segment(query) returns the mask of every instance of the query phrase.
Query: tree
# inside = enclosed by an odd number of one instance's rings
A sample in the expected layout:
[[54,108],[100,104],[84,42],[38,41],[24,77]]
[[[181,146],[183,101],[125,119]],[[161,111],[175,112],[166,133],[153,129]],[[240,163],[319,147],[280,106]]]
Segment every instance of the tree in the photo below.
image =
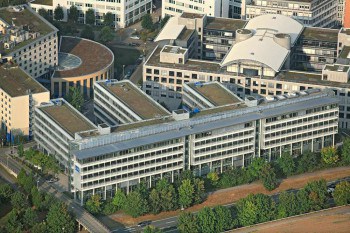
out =
[[91,26],[87,25],[86,24],[80,34],[81,37],[87,39],[94,40],[94,32]]
[[31,232],[32,233],[47,233],[48,231],[48,230],[47,226],[45,222],[41,222],[43,223],[37,223],[32,227]]
[[283,153],[281,157],[279,159],[278,157],[277,163],[280,168],[285,176],[290,176],[294,173],[295,169],[295,163],[293,158],[291,154],[289,153]]
[[296,196],[297,198],[299,214],[301,214],[306,213],[310,211],[310,204],[308,194],[306,190],[304,189],[302,189],[298,191]]
[[105,215],[110,215],[116,212],[119,209],[113,204],[112,200],[108,200],[104,203],[102,213]]
[[350,138],[346,138],[343,142],[341,153],[341,159],[343,164],[348,165],[350,164]]
[[253,159],[251,164],[248,166],[248,170],[247,171],[250,177],[249,182],[259,179],[260,175],[260,172],[263,166],[266,162],[262,157],[258,157]]
[[320,158],[318,154],[310,151],[303,153],[298,159],[298,164],[297,171],[300,173],[302,173],[315,170],[319,165],[320,161]]
[[20,221],[18,214],[19,213],[16,209],[12,209],[10,213],[8,213],[7,217],[7,221],[5,227],[7,231],[7,232],[16,233],[22,233],[22,230],[23,226],[21,222]]
[[59,5],[55,8],[54,13],[54,19],[58,21],[61,21],[64,17],[64,15],[63,8]]
[[162,211],[166,211],[173,210],[177,208],[177,201],[176,192],[173,186],[174,185],[169,184],[169,183],[166,179],[162,179],[156,183],[156,189],[159,195],[160,202],[160,206],[162,210]]
[[205,233],[213,233],[218,232],[216,226],[216,217],[212,209],[208,207],[205,207],[199,211],[198,214],[197,218],[199,229],[200,232]]
[[72,5],[69,9],[68,20],[75,23],[76,22],[78,21],[79,13],[79,12],[76,6],[74,5]]
[[274,190],[277,186],[277,180],[275,172],[273,168],[272,168],[270,163],[265,163],[261,169],[260,174],[261,172],[261,177],[263,184],[266,189],[270,191]]
[[333,194],[334,200],[336,204],[336,205],[340,206],[341,205],[345,205],[350,204],[350,183],[345,181],[343,181],[336,185],[336,187]]
[[247,226],[258,223],[269,221],[275,218],[275,204],[271,197],[263,194],[258,194],[254,195],[250,193],[246,198],[240,199],[237,204],[237,216],[239,221],[242,226]]
[[67,207],[64,203],[60,202],[55,202],[51,207],[48,212],[46,221],[48,230],[49,233],[53,233],[62,232],[63,227],[64,228],[64,232],[68,233],[72,233],[76,232],[75,218],[70,214]]
[[38,11],[39,15],[40,15],[44,18],[48,20],[49,20],[49,15],[48,11],[43,8],[40,8]]
[[132,191],[134,192],[129,193],[126,199],[126,202],[123,209],[124,209],[125,212],[133,217],[137,217],[142,215],[148,212],[149,208],[148,204],[146,200],[147,199],[142,198],[141,194],[137,191]]
[[25,192],[28,194],[32,191],[31,190],[35,185],[35,181],[32,173],[31,173],[27,176],[26,176],[23,182],[22,186]]
[[113,40],[115,35],[113,30],[108,26],[106,26],[102,28],[100,33],[99,37],[101,41],[101,42],[106,43],[107,43]]
[[42,203],[43,199],[42,194],[38,191],[37,187],[33,186],[35,187],[32,187],[31,194],[31,199],[32,203],[37,209],[41,209],[42,207]]
[[178,190],[179,198],[179,204],[182,206],[180,207],[186,208],[192,205],[194,194],[194,187],[190,180],[188,179],[185,180],[183,180],[181,185]]
[[160,27],[163,28],[169,19],[171,17],[168,15],[164,17],[160,22]]
[[100,195],[96,194],[94,195],[92,195],[87,201],[85,205],[86,208],[90,213],[95,214],[99,214],[101,211],[102,207],[101,199]]
[[84,103],[84,98],[80,88],[78,87],[70,87],[69,89],[69,93],[67,97],[67,101],[75,108],[79,111],[81,111],[83,103]]
[[18,191],[17,191],[12,195],[11,200],[11,205],[12,205],[14,209],[20,210],[25,208],[29,205],[28,204],[27,200],[24,194]]
[[305,186],[305,190],[307,191],[309,197],[310,209],[311,210],[319,210],[323,209],[327,206],[328,198],[327,185],[325,180],[317,180],[319,181],[314,181],[310,182]]
[[26,177],[27,177],[26,171],[22,168],[17,176],[17,181],[20,186],[23,186],[26,181]]
[[22,223],[23,221],[24,226],[28,229],[34,226],[35,224],[38,220],[38,216],[36,212],[31,208],[27,208],[23,216]]
[[336,164],[339,160],[339,156],[337,154],[337,149],[334,147],[324,147],[323,149],[322,147],[321,153],[322,161],[327,165],[332,165]]
[[141,25],[143,29],[152,30],[153,30],[154,26],[152,19],[152,16],[149,14],[147,14],[143,16],[142,19]]
[[219,177],[217,173],[215,172],[210,172],[207,174],[207,178],[210,182],[213,187],[216,187],[218,183],[219,179]]
[[152,189],[152,191],[150,193],[149,200],[150,210],[153,214],[157,214],[161,212],[162,210],[161,203],[161,199],[159,194],[157,190],[156,189]]
[[214,214],[216,218],[216,228],[217,232],[222,232],[233,228],[234,227],[233,222],[232,215],[230,211],[227,207],[221,206],[217,206],[213,208]]
[[89,8],[85,13],[85,23],[90,25],[94,25],[95,23],[95,13],[93,9],[91,8]]
[[126,197],[123,191],[119,189],[118,189],[113,198],[112,204],[116,206],[117,210],[123,209],[124,206],[126,202]]
[[193,203],[196,204],[202,203],[203,200],[205,196],[205,192],[204,181],[198,178],[197,178],[193,180],[194,194],[193,199]]
[[106,12],[108,13],[104,14],[103,19],[103,23],[105,26],[112,27],[114,23],[115,19],[115,16],[110,12]]
[[146,226],[143,231],[143,233],[162,233],[163,231],[158,228],[157,228],[153,226]]
[[279,200],[277,209],[278,213],[278,218],[283,218],[295,215],[297,215],[299,212],[298,204],[296,196],[293,192],[281,192],[279,196]]
[[24,155],[24,148],[22,143],[20,143],[17,147],[17,152],[19,157],[23,157]]
[[9,200],[10,200],[11,197],[14,191],[12,187],[8,184],[1,184],[0,187],[0,204],[1,202],[5,202]]
[[181,233],[198,233],[200,232],[198,226],[197,220],[195,216],[190,212],[183,212],[179,215],[178,222],[178,229],[180,232]]

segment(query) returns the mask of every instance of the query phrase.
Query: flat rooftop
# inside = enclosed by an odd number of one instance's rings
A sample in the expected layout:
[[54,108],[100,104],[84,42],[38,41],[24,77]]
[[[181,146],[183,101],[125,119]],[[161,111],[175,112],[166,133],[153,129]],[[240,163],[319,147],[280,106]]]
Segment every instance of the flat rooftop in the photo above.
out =
[[310,27],[305,27],[301,35],[304,39],[311,40],[323,41],[332,42],[337,42],[338,40],[338,34],[339,30],[335,29],[320,28]]
[[336,64],[332,64],[334,65],[326,65],[325,68],[327,70],[333,71],[344,72],[348,72],[349,68],[349,66],[340,65]]
[[180,54],[184,54],[186,51],[187,50],[177,46],[170,46],[166,45],[165,47],[164,45],[162,52],[171,53]]
[[350,59],[350,46],[344,46],[340,54],[339,55],[340,58],[346,59]]
[[232,19],[213,17],[207,17],[207,23],[205,27],[206,29],[210,29],[228,31],[237,31],[235,30],[240,29],[244,28],[244,27],[247,22],[248,21],[236,19]]
[[25,95],[29,94],[27,92],[29,89],[32,93],[36,93],[49,92],[43,86],[23,71],[20,68],[16,67],[10,67],[9,64],[5,64],[0,66],[0,88],[2,89],[8,94],[12,97],[16,97]]
[[53,4],[53,0],[36,0],[30,4],[36,4],[45,5],[52,6]]
[[[37,14],[26,8],[19,12],[15,12],[12,8],[13,7],[9,7],[7,8],[1,8],[0,11],[0,18],[7,22],[10,25],[12,21],[16,26],[25,26],[29,27],[31,33],[32,32],[36,32],[40,33],[40,37],[48,34],[56,30],[53,26],[39,18]],[[9,53],[18,49],[19,48],[24,46],[38,39],[38,38],[34,39],[30,39],[20,43],[10,50],[1,51],[5,54]]]
[[61,38],[60,49],[59,53],[65,53],[72,54],[81,59],[81,64],[75,68],[64,70],[55,71],[53,77],[56,78],[60,78],[75,77],[87,75],[100,71],[109,66],[114,60],[114,56],[111,50],[105,46],[96,42],[88,40],[81,38],[73,37],[69,37],[63,36]]
[[160,62],[160,53],[162,49],[161,47],[158,47],[154,52],[149,58],[145,65],[169,68],[198,71],[207,72],[225,73],[225,69],[221,69],[220,63],[203,60],[189,60],[184,64],[170,63]]
[[184,28],[180,34],[177,39],[182,40],[183,40],[187,41],[193,33],[195,31],[193,30],[192,30]]
[[346,88],[350,88],[350,83],[333,82],[331,81],[322,80],[322,76],[321,74],[313,73],[299,72],[291,71],[287,71],[285,72],[281,72],[274,78],[268,78],[266,79],[282,80],[280,81],[295,82],[308,84],[315,85],[320,85],[334,87]]
[[189,86],[198,93],[210,102],[216,106],[219,106],[233,104],[238,103],[243,101],[236,97],[225,88],[218,84],[219,83],[212,82],[214,83],[201,83],[203,84],[196,83],[192,83],[186,84]]
[[108,84],[105,82],[98,83],[118,99],[121,101],[129,108],[143,119],[150,119],[164,116],[168,116],[171,114],[166,111],[163,107],[159,105],[138,88],[128,82],[117,82],[112,84]]
[[192,18],[190,19],[196,18],[200,18],[204,17],[204,14],[193,13],[185,12],[183,13],[182,13],[181,17],[184,18]]
[[75,133],[96,129],[96,127],[92,123],[88,121],[75,111],[75,109],[71,109],[74,107],[69,106],[69,105],[62,102],[62,105],[57,105],[41,107],[40,110],[41,110],[49,117],[60,126],[68,133],[73,137],[75,136]]
[[173,121],[175,120],[171,117],[163,117],[165,118],[160,118],[148,120],[136,122],[135,123],[123,124],[112,128],[111,131],[111,132],[115,133],[116,132],[120,132],[134,129],[143,127],[155,125],[164,123],[168,123]]

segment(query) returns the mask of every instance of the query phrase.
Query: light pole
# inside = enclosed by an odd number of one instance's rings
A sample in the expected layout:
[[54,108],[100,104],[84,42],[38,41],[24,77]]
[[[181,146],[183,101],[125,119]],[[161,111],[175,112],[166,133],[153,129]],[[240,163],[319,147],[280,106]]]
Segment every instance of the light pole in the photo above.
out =
[[125,65],[123,65],[123,75],[122,79],[124,79],[125,75],[124,69],[125,67]]
[[39,178],[37,181],[37,190],[39,187],[38,188],[39,183]]

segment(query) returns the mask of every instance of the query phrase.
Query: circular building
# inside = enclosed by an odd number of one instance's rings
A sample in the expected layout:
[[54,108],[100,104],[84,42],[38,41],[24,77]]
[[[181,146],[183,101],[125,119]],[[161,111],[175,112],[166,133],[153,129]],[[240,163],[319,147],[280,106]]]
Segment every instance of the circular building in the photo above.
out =
[[85,98],[89,98],[93,96],[93,85],[95,81],[108,79],[112,79],[114,75],[114,54],[110,49],[103,45],[94,41],[76,37],[62,36],[60,42],[58,58],[58,64],[51,78],[51,95],[56,98],[59,97],[63,97],[69,93],[69,87],[79,87]]

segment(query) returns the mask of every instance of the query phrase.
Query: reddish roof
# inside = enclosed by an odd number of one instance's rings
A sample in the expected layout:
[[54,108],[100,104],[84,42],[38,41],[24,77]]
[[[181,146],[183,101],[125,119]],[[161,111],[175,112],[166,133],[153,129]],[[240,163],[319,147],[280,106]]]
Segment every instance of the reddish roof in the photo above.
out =
[[112,52],[105,46],[99,43],[81,38],[73,37],[61,37],[60,52],[73,54],[81,59],[82,63],[81,65],[75,68],[68,70],[54,71],[54,78],[61,78],[74,77],[86,75],[94,73],[99,71],[105,68],[111,64],[114,60],[114,56]]

